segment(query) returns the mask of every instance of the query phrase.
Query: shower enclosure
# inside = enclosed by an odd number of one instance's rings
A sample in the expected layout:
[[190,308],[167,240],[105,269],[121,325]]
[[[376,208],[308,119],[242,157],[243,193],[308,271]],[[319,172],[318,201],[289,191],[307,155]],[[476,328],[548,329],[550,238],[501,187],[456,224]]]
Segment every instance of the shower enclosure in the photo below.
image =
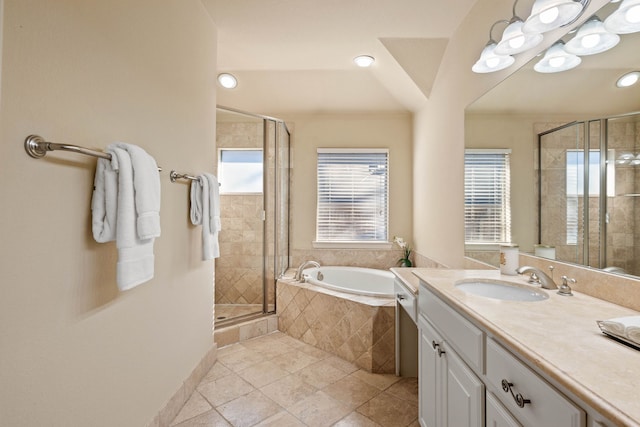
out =
[[640,247],[640,146],[640,113],[566,124],[538,135],[539,244],[555,247],[555,259],[598,268],[605,268],[617,272],[640,276],[640,261],[635,248]]
[[281,120],[221,107],[217,107],[217,153],[216,171],[220,184],[220,197],[222,230],[219,235],[220,255],[215,264],[215,320],[216,326],[232,323],[275,312],[275,285],[277,278],[285,272],[289,265],[289,208],[290,134],[285,123]]

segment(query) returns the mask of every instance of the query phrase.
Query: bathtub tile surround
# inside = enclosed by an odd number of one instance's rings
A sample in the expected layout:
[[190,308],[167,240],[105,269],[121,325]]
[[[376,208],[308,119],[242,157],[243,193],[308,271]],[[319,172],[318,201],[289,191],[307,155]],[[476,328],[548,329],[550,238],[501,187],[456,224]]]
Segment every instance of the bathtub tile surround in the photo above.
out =
[[276,300],[278,319],[278,329],[296,339],[342,358],[369,372],[382,373],[395,373],[395,300],[343,294],[286,279],[278,280]]
[[[325,266],[346,266],[361,267],[387,270],[398,265],[398,259],[403,256],[403,251],[398,249],[386,250],[352,249],[307,249],[305,250],[291,249],[291,267],[296,267],[308,260],[314,260]],[[412,255],[414,262],[414,267],[429,268],[448,268],[447,266],[413,251]]]
[[166,425],[188,427],[207,425],[224,426],[389,426],[418,426],[418,387],[416,378],[400,378],[393,375],[373,374],[313,346],[304,343],[280,332],[270,334],[231,345],[219,349],[217,362],[205,376],[172,423]]

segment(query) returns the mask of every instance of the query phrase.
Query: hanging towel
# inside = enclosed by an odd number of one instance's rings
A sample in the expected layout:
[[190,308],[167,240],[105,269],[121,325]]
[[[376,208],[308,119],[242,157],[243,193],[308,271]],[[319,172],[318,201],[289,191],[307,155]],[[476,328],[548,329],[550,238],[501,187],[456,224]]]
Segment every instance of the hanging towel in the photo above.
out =
[[108,146],[106,150],[112,156],[111,160],[99,159],[94,184],[94,192],[92,202],[92,227],[95,240],[101,243],[115,240],[118,250],[117,275],[117,283],[120,290],[128,290],[153,278],[154,272],[154,258],[153,249],[154,239],[160,235],[159,211],[160,207],[160,179],[155,160],[140,148],[129,144],[117,143]]
[[219,185],[216,177],[207,173],[198,176],[198,180],[191,183],[190,196],[191,201],[190,208],[190,218],[193,225],[202,225],[202,260],[209,260],[220,257],[220,252],[218,234],[221,229],[219,194]]

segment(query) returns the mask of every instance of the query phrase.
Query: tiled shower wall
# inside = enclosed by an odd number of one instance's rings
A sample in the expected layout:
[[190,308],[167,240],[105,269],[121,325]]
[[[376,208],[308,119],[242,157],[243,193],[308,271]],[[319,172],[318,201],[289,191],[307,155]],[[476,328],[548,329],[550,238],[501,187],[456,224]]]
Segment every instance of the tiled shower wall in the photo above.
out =
[[[263,194],[248,194],[246,195],[221,195],[221,216],[222,230],[219,236],[221,257],[215,262],[215,304],[263,304],[263,222],[261,218],[263,207]],[[217,127],[217,148],[263,148],[263,122],[218,122]]]

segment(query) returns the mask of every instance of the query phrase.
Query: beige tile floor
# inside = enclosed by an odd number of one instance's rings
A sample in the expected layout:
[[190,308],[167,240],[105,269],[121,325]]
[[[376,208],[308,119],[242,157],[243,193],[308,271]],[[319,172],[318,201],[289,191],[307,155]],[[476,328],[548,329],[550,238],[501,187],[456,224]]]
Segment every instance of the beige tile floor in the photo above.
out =
[[378,426],[387,427],[418,426],[418,387],[416,378],[401,378],[391,375],[371,374],[335,356],[294,339],[280,332],[275,333],[219,348],[217,361],[186,403],[171,425],[183,427],[204,426],[236,426],[240,427],[259,426],[290,427],[303,426],[369,427]]

